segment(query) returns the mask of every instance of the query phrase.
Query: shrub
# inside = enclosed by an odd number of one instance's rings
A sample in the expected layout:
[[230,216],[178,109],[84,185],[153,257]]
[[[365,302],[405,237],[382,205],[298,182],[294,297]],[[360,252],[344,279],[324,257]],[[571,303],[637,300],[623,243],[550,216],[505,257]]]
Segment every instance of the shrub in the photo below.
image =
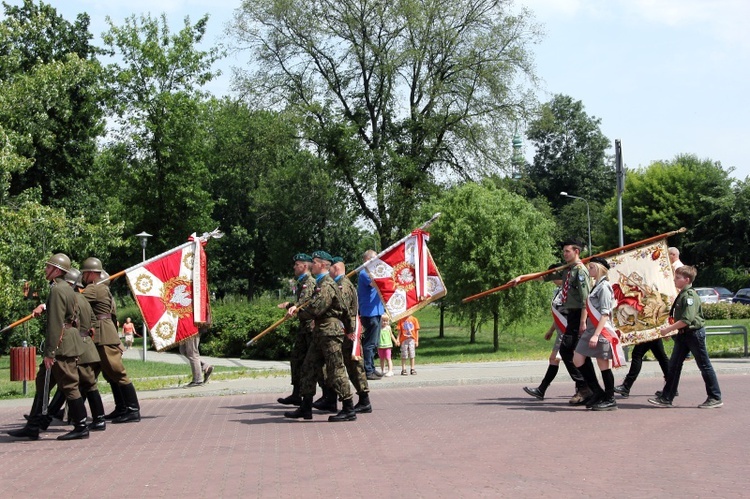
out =
[[737,303],[720,303],[716,304],[703,304],[702,308],[705,320],[719,320],[742,319],[750,319],[750,306]]
[[279,360],[289,358],[293,341],[292,328],[296,327],[296,319],[288,320],[262,338],[250,348],[245,346],[248,341],[284,316],[284,311],[277,308],[277,302],[266,297],[250,301],[231,298],[218,301],[212,304],[213,323],[211,328],[203,337],[201,343],[201,352],[206,355],[220,357],[234,357]]

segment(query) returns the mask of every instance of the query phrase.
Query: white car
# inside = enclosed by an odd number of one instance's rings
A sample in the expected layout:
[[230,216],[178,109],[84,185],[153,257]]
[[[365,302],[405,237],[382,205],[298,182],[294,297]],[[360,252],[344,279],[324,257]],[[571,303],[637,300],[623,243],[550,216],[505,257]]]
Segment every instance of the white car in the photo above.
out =
[[716,289],[707,287],[699,287],[694,289],[699,296],[702,303],[719,303],[720,299],[720,296]]

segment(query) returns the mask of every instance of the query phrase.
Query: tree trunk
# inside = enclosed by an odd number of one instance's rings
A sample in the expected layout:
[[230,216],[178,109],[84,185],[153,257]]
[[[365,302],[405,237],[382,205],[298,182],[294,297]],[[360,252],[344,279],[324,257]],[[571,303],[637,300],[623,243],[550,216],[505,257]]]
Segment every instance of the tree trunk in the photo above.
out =
[[499,350],[499,314],[496,309],[493,313],[493,351],[496,352]]
[[472,314],[470,321],[470,344],[474,344],[476,341],[476,335],[478,324],[476,314]]
[[444,322],[445,306],[443,301],[441,299],[440,306],[440,317],[439,334],[439,338],[443,338],[445,337],[444,332]]

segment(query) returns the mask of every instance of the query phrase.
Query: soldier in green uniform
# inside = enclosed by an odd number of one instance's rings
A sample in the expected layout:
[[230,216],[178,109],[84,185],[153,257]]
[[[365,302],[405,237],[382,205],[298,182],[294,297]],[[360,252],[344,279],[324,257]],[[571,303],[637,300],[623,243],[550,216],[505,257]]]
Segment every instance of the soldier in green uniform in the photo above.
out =
[[340,321],[344,315],[338,288],[329,273],[332,257],[326,251],[317,251],[312,254],[312,273],[316,280],[316,286],[312,300],[309,304],[299,307],[291,306],[287,314],[292,315],[299,312],[313,316],[315,326],[312,337],[312,342],[303,363],[300,392],[302,399],[300,407],[295,411],[285,413],[285,417],[312,419],[312,400],[320,371],[325,366],[327,383],[334,389],[342,402],[343,408],[338,414],[328,417],[332,422],[357,420],[342,354],[343,332]]
[[723,406],[722,396],[717,377],[708,355],[705,339],[705,320],[703,316],[700,298],[692,286],[697,273],[694,267],[684,265],[674,270],[674,278],[675,286],[679,291],[670,311],[670,325],[660,328],[660,334],[663,336],[675,330],[679,330],[679,334],[673,335],[674,347],[670,358],[666,383],[660,395],[648,400],[651,404],[661,407],[671,407],[673,400],[676,395],[683,365],[688,353],[692,353],[696,363],[703,377],[707,395],[707,399],[697,407],[707,409],[718,408]]
[[[311,341],[314,324],[313,317],[306,312],[298,313],[299,322],[296,328],[294,342],[292,349],[290,362],[292,391],[290,396],[277,399],[280,404],[300,406],[302,400],[300,393],[300,388],[302,372],[302,365]],[[293,257],[294,263],[293,269],[296,280],[295,302],[285,302],[278,305],[279,308],[289,309],[293,306],[298,306],[308,301],[312,298],[315,287],[315,280],[310,273],[312,257],[304,253],[298,253]]]
[[356,356],[354,350],[354,340],[357,333],[358,307],[357,290],[346,275],[345,263],[341,257],[334,257],[330,272],[331,276],[339,287],[344,309],[344,316],[342,320],[345,335],[342,346],[343,359],[350,380],[354,387],[359,399],[354,408],[356,413],[372,413],[372,408],[369,397],[369,388],[362,356]]
[[[70,417],[74,425],[72,432],[59,436],[58,440],[66,440],[88,438],[87,415],[85,406],[79,390],[79,376],[77,366],[78,357],[84,353],[85,347],[78,330],[79,310],[73,289],[64,280],[64,276],[70,269],[70,260],[65,254],[59,253],[52,256],[46,263],[45,275],[52,285],[44,309],[47,315],[47,322],[44,351],[44,367],[49,370],[64,394],[68,404]],[[32,415],[24,428],[13,432],[9,432],[10,436],[26,437],[34,440],[38,439],[42,419],[41,414]],[[37,392],[44,393],[44,377],[40,382],[37,376]]]
[[135,388],[129,379],[122,361],[122,352],[120,340],[115,323],[116,317],[115,303],[108,287],[108,276],[103,270],[101,261],[97,258],[91,257],[84,260],[81,271],[83,275],[83,281],[86,285],[83,295],[88,301],[94,313],[94,340],[100,359],[100,366],[106,380],[110,383],[115,401],[115,410],[104,418],[112,420],[114,424],[140,421],[140,407]]
[[[590,289],[590,279],[587,268],[580,259],[581,243],[573,239],[562,242],[562,255],[567,266],[561,271],[553,273],[534,279],[540,281],[547,281],[560,280],[562,284],[561,299],[562,303],[561,310],[567,317],[567,326],[562,337],[559,353],[571,377],[576,385],[577,392],[570,400],[571,405],[581,405],[590,401],[593,393],[588,387],[580,370],[588,370],[596,376],[591,358],[587,358],[580,369],[573,364],[573,356],[581,331],[585,331],[587,318],[586,303]],[[510,283],[515,285],[528,274],[514,278]]]

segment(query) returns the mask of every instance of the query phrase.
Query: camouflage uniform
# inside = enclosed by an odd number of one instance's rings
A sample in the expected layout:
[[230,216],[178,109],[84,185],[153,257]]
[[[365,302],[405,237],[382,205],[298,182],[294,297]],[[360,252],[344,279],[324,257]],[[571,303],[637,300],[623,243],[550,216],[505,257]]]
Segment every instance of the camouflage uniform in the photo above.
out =
[[[295,341],[291,352],[290,365],[292,382],[291,383],[294,387],[299,387],[301,383],[302,373],[302,366],[306,355],[310,345],[314,328],[314,317],[308,312],[301,309],[298,315],[299,321],[295,335]],[[310,300],[313,296],[315,288],[315,280],[308,272],[299,277],[296,292],[296,300],[293,305],[299,306]]]
[[300,315],[313,317],[315,325],[310,345],[303,363],[300,392],[303,397],[311,397],[315,394],[318,377],[322,367],[325,366],[327,383],[337,394],[341,401],[351,401],[352,396],[347,377],[342,354],[343,333],[340,322],[344,314],[339,293],[338,287],[330,276],[326,274],[317,282],[311,303],[299,309]]
[[358,308],[357,292],[356,288],[347,277],[342,275],[341,278],[336,281],[340,291],[344,312],[342,320],[345,335],[343,341],[342,351],[344,363],[350,380],[354,386],[357,394],[361,395],[369,392],[369,386],[367,381],[363,358],[359,357],[356,361],[353,357],[354,342],[347,336],[356,332]]

